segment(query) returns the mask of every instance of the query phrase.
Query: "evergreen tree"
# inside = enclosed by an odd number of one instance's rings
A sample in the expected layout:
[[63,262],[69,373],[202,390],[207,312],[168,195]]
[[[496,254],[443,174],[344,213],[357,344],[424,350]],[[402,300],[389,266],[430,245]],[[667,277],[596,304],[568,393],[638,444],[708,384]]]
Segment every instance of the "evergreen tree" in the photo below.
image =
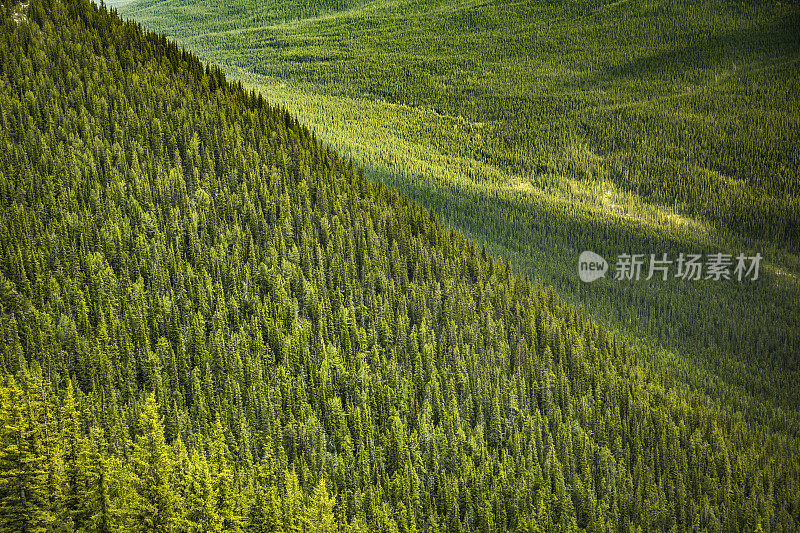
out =
[[3,531],[28,533],[45,532],[52,519],[47,503],[46,483],[47,475],[47,461],[41,446],[42,436],[37,421],[41,404],[28,393],[20,389],[15,380],[9,376],[5,376],[0,387],[0,475],[0,525]]
[[164,436],[163,426],[154,395],[150,393],[146,398],[138,421],[139,431],[135,444],[132,458],[133,470],[132,489],[134,493],[133,506],[128,512],[128,519],[133,530],[143,532],[172,532],[176,518],[176,496],[170,481],[171,464]]

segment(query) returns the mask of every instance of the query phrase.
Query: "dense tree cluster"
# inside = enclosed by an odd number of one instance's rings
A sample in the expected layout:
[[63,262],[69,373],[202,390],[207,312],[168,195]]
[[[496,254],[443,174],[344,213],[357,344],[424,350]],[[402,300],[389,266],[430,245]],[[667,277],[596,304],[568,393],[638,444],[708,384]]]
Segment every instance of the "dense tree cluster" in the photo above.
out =
[[156,34],[149,33],[86,0],[32,0],[28,6],[4,2],[0,42],[0,382],[0,529],[4,531],[515,531],[794,530],[800,521],[797,442],[704,402],[701,397],[653,378],[624,343],[559,300],[551,289],[540,289],[398,193],[368,180],[289,115]]
[[[490,253],[504,257],[636,344],[643,360],[755,420],[795,434],[800,426],[800,328],[800,260],[800,203],[796,194],[800,152],[800,95],[796,73],[800,47],[797,30],[800,13],[796,5],[718,0],[622,3],[607,1],[514,2],[446,1],[353,2],[340,8],[325,0],[309,0],[307,12],[279,0],[221,2],[137,0],[123,10],[149,28],[176,37],[183,45],[284,105],[324,141],[366,168],[367,175],[397,188],[485,246]],[[766,259],[759,283],[579,283],[574,266],[578,255],[589,248],[612,260],[619,253],[761,253]]]
[[[604,0],[546,3],[528,0],[509,5],[487,2],[447,3],[441,8],[429,1],[401,0],[400,5],[310,0],[304,6],[286,1],[223,1],[204,11],[196,0],[181,5],[161,0],[138,0],[126,7],[126,13],[214,58],[254,72],[315,86],[325,92],[357,98],[365,95],[411,106],[424,106],[444,115],[463,118],[482,126],[447,142],[448,132],[428,132],[426,141],[438,144],[450,155],[466,154],[528,178],[548,173],[580,179],[603,177],[645,199],[719,224],[743,235],[779,242],[797,252],[800,245],[800,202],[795,194],[800,148],[798,84],[794,74],[800,42],[794,29],[800,19],[797,6],[763,5],[725,0],[681,1],[621,6]],[[422,133],[409,128],[404,135],[413,139]],[[278,22],[307,17],[293,25]],[[336,16],[314,16],[332,11]]]

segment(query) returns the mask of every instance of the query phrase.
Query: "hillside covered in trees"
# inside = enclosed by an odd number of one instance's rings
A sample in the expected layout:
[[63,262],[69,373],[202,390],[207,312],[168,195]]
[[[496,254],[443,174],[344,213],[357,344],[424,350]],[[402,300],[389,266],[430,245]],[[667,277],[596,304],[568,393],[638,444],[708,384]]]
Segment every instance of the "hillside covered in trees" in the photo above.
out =
[[[571,1],[397,0],[388,1],[336,0],[134,0],[120,10],[149,29],[163,33],[298,117],[318,138],[365,169],[367,177],[387,183],[435,213],[445,226],[456,228],[556,292],[566,302],[622,335],[640,353],[642,362],[741,411],[751,421],[766,422],[783,431],[800,417],[800,196],[800,90],[797,73],[800,68],[800,5],[796,2],[759,2],[732,0]],[[621,254],[760,253],[765,259],[758,283],[696,283],[683,280],[629,283],[600,280],[587,286],[577,278],[576,260],[585,249],[611,260]]]
[[0,483],[0,531],[594,531],[795,531],[800,525],[797,427],[755,423],[730,407],[651,373],[624,341],[515,271],[399,193],[368,179],[285,112],[168,41],[86,0],[30,0],[30,4],[2,1],[0,36]]

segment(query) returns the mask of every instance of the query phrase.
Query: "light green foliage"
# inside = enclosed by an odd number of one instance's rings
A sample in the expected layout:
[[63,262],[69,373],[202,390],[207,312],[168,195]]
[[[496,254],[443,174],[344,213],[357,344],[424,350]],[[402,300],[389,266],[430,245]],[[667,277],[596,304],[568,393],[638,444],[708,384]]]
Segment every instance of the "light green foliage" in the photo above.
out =
[[139,433],[137,437],[132,458],[133,478],[130,488],[135,491],[134,500],[126,518],[134,527],[134,531],[161,533],[173,531],[177,514],[175,493],[171,483],[170,474],[172,467],[164,438],[163,428],[153,394],[147,396],[139,418]]
[[331,497],[327,490],[326,484],[324,478],[321,478],[314,490],[308,505],[305,528],[310,533],[332,533],[336,530],[336,526],[334,514],[335,499]]
[[12,377],[4,376],[0,396],[0,485],[0,530],[10,532],[22,531],[27,532],[45,532],[52,519],[47,501],[47,480],[52,464],[48,465],[45,444],[45,426],[40,422],[43,408],[39,399],[34,395],[23,395]]

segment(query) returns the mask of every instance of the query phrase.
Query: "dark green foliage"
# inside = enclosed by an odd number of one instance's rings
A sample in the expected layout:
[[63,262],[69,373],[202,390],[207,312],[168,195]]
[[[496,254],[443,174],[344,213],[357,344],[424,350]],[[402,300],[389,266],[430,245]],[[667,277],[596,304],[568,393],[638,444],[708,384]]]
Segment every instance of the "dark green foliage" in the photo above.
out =
[[792,530],[800,520],[796,439],[744,421],[738,413],[705,402],[703,397],[655,378],[638,364],[636,353],[602,327],[562,303],[551,289],[539,289],[397,192],[368,180],[294,119],[169,42],[86,1],[31,1],[27,20],[4,19],[0,39],[0,310],[3,378],[0,400],[0,522],[5,530],[152,531],[380,531],[643,530]]

